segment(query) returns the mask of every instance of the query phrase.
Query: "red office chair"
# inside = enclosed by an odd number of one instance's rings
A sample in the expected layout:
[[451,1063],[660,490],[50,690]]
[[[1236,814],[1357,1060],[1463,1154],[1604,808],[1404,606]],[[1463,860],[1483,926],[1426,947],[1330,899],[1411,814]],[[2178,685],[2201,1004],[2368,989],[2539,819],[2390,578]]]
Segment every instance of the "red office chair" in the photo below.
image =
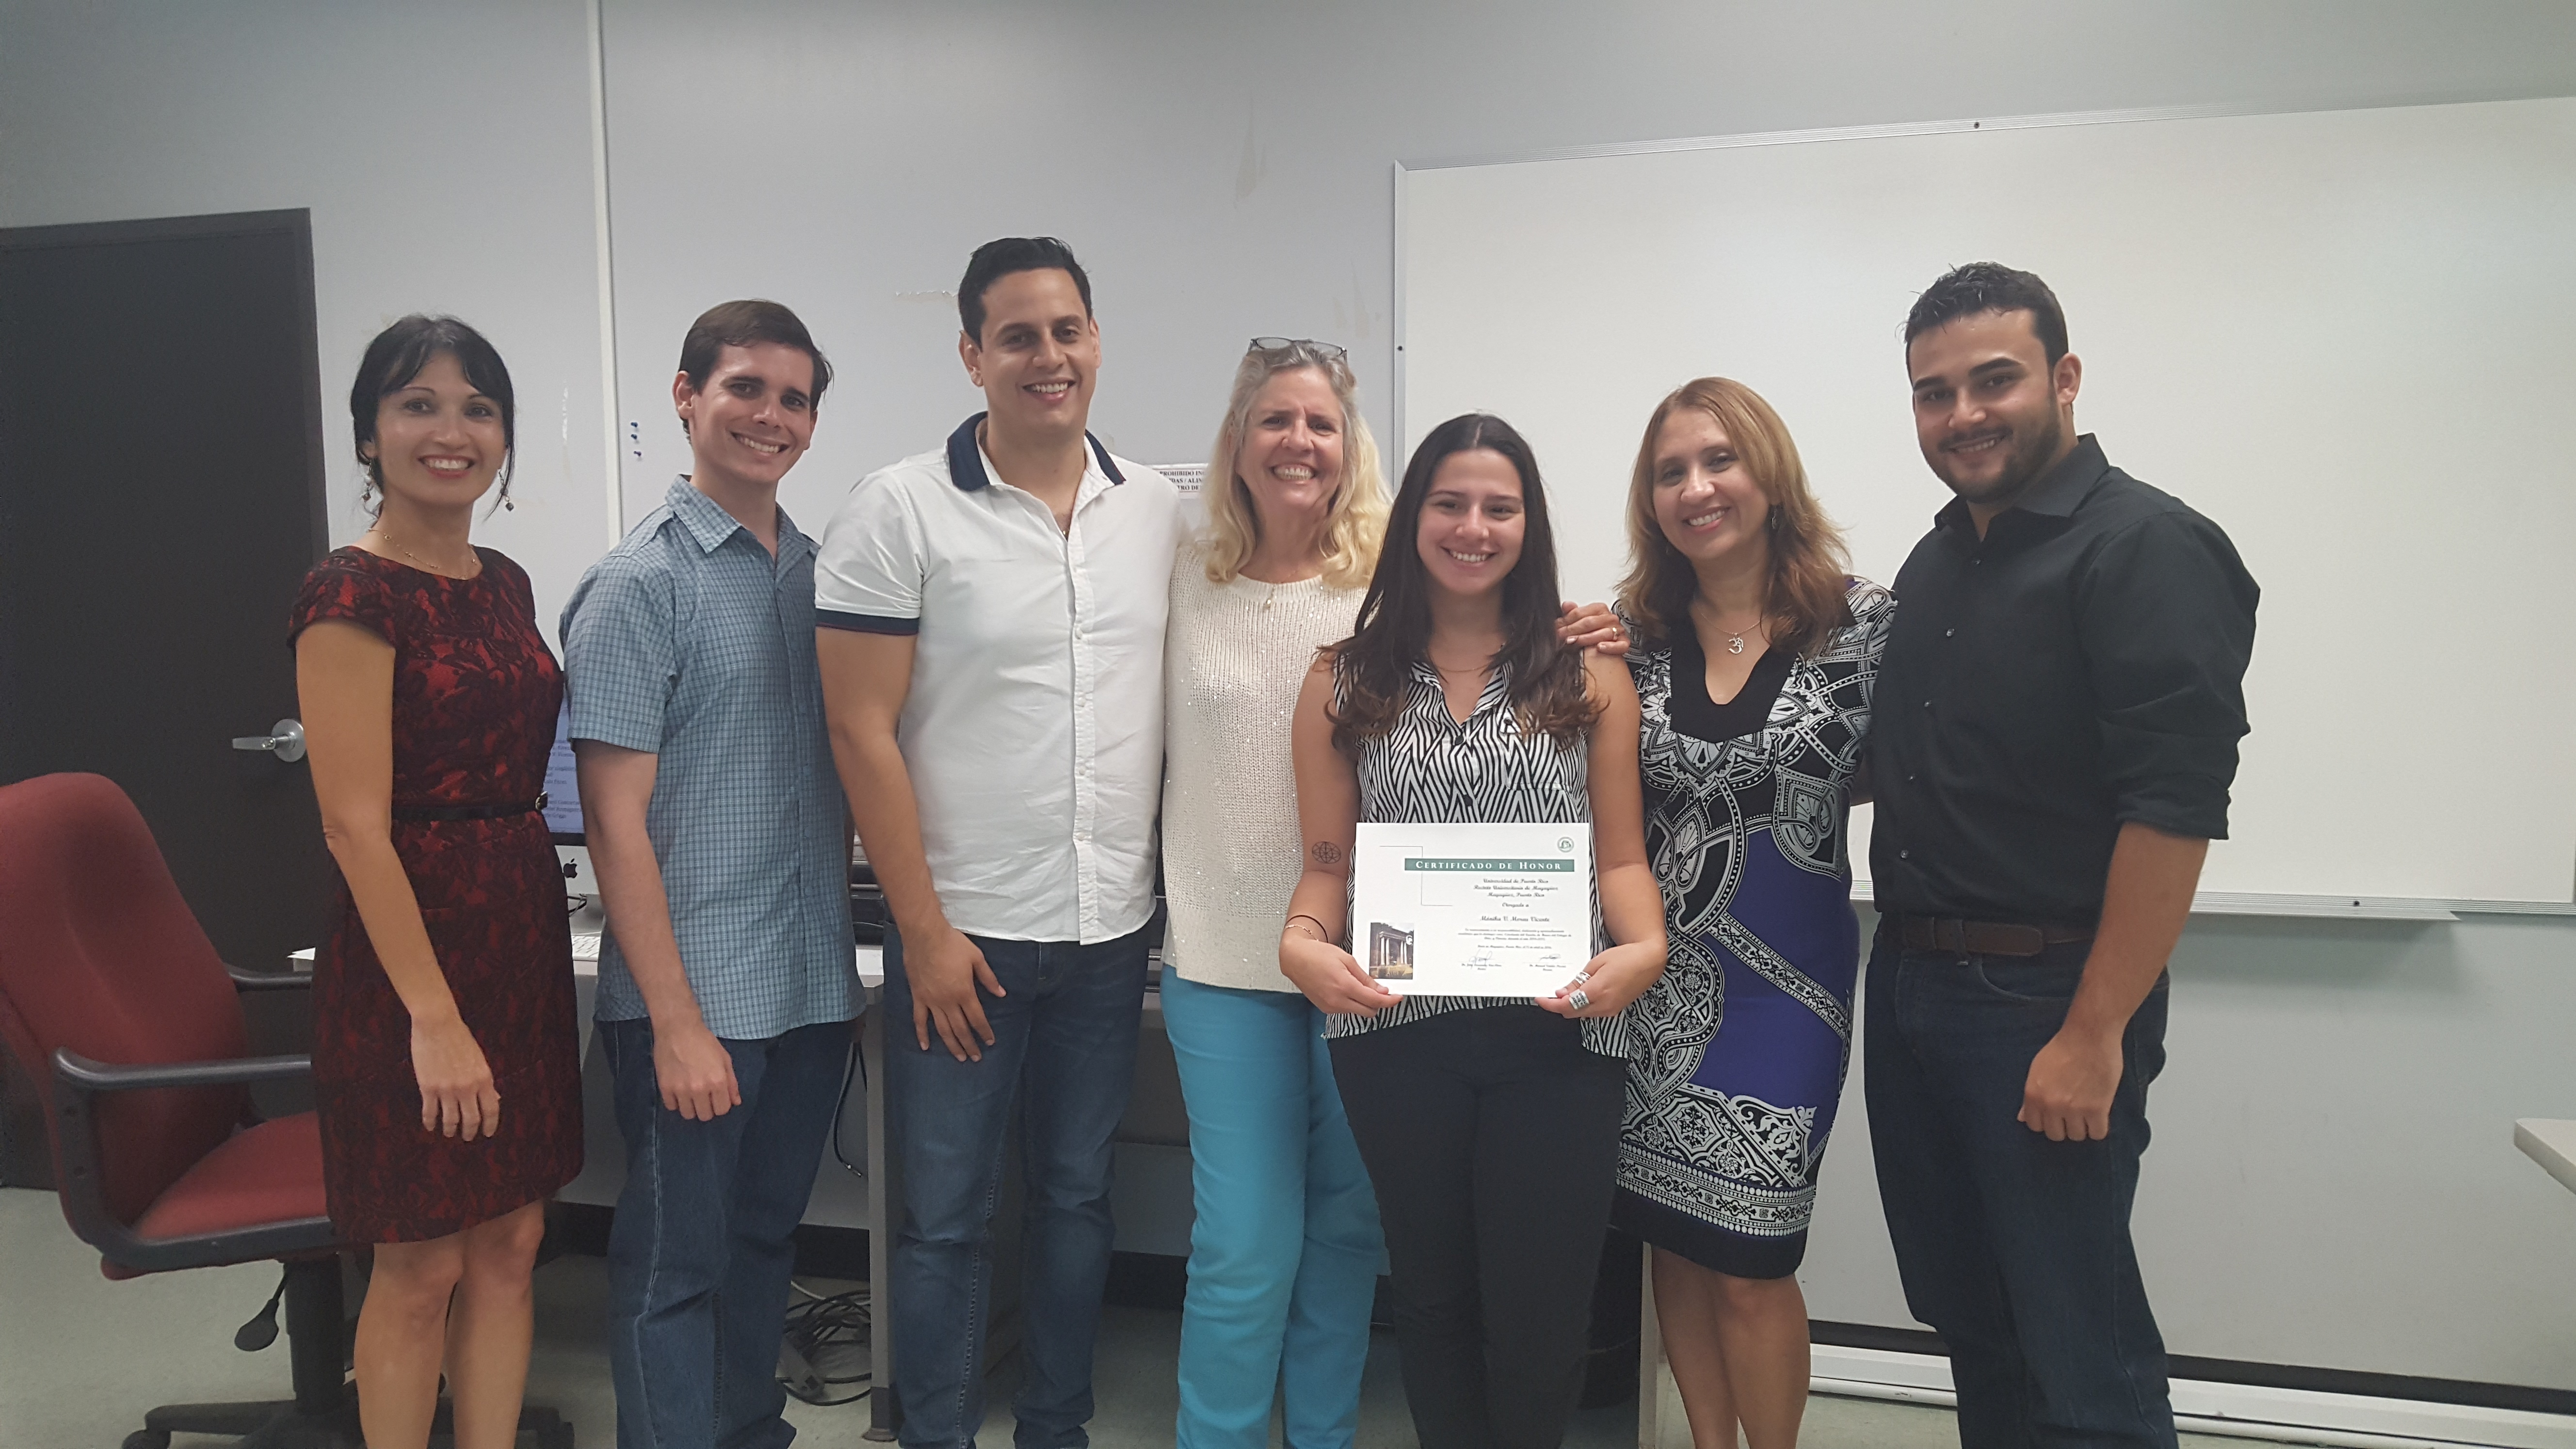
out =
[[[362,1449],[353,1396],[345,1384],[347,1342],[339,1254],[357,1246],[340,1241],[326,1216],[318,1125],[311,1111],[265,1122],[252,1118],[246,1084],[308,1074],[308,1056],[250,1057],[238,991],[304,986],[305,977],[228,971],[186,907],[144,821],[114,783],[93,774],[55,774],[0,787],[0,1041],[32,1071],[53,1070],[50,1136],[62,1209],[75,1234],[102,1252],[102,1270],[111,1280],[176,1269],[282,1259],[293,1400],[155,1407],[124,1449],[166,1449],[174,1432],[243,1436],[243,1449]],[[571,1428],[550,1410],[529,1409],[520,1427],[551,1449],[570,1449]],[[249,1328],[236,1342],[262,1347]]]

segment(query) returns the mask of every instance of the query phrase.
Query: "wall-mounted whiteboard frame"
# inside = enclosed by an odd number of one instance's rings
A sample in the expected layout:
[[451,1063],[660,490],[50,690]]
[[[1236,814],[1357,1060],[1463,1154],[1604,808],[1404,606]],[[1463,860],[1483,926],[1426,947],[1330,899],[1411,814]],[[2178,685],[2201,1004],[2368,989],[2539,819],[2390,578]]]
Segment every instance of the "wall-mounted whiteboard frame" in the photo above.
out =
[[[1467,406],[1494,406],[1530,432],[1562,501],[1570,471],[1594,488],[1624,483],[1627,456],[1635,449],[1634,430],[1661,389],[1699,372],[1733,370],[1713,359],[1669,368],[1617,408],[1626,435],[1616,449],[1553,446],[1543,415],[1535,426],[1526,414],[1546,411],[1506,382],[1487,395],[1463,395],[1453,378],[1441,379],[1436,337],[1425,331],[1427,314],[1440,313],[1430,326],[1460,336],[1455,306],[1442,313],[1436,294],[1446,287],[1451,302],[1493,271],[1459,261],[1487,239],[1481,232],[1463,249],[1451,244],[1463,235],[1458,222],[1465,183],[1516,192],[1529,205],[1519,213],[1489,207],[1482,220],[1493,227],[1492,251],[1524,248],[1512,260],[1533,270],[1565,264],[1568,256],[1541,243],[1529,224],[1531,216],[1550,218],[1550,226],[1581,210],[1563,204],[1576,191],[1593,200],[1641,177],[1669,179],[1695,169],[1703,178],[1726,169],[1763,174],[1774,183],[1797,167],[1784,165],[1783,158],[1830,158],[1838,166],[1855,153],[1854,142],[1884,153],[1909,149],[1917,158],[1938,153],[1956,161],[1967,147],[1992,146],[2002,155],[2018,143],[2021,152],[2079,153],[2094,149],[2114,157],[2140,154],[2139,137],[2178,136],[2175,126],[2198,131],[2198,142],[2231,131],[2231,142],[2253,141],[2252,147],[2229,150],[2207,164],[2218,191],[2264,182],[2262,148],[2277,141],[2292,154],[2302,148],[2330,156],[2338,133],[2363,137],[2372,148],[2386,146],[2379,138],[2412,126],[2434,133],[2431,145],[2458,144],[2461,123],[2484,124],[2503,115],[2544,144],[2576,157],[2576,101],[2554,99],[2304,113],[2252,107],[2196,107],[1960,120],[1846,129],[1780,132],[1405,163],[1394,168],[1394,332],[1397,351],[1393,400],[1397,438],[1405,450],[1428,423]],[[1917,266],[1903,294],[1871,303],[1886,314],[1864,344],[1884,352],[1885,385],[1871,402],[1895,428],[1904,429],[1903,383],[1894,327],[1913,292],[1942,266],[1994,251],[2052,277],[2068,300],[2077,353],[2087,355],[2089,388],[2077,412],[2084,426],[2111,419],[2102,429],[2112,455],[2151,481],[2162,482],[2228,524],[2266,587],[2263,638],[2258,644],[2255,692],[2257,736],[2247,744],[2247,770],[2239,781],[2239,836],[2245,835],[2249,796],[2258,822],[2264,811],[2266,751],[2298,747],[2297,730],[2282,727],[2285,711],[2267,707],[2259,695],[2267,656],[2295,658],[2308,650],[2296,627],[2284,628],[2281,621],[2298,619],[2304,561],[2277,547],[2266,551],[2248,542],[2262,531],[2241,522],[2248,509],[2242,499],[2211,495],[2206,469],[2156,468],[2150,438],[2178,430],[2130,424],[2111,388],[2138,389],[2142,375],[2121,375],[2120,361],[2103,298],[2088,294],[2086,270],[2051,261],[2044,248],[1995,246]],[[2244,859],[2243,846],[2218,846],[2198,910],[2304,916],[2445,920],[2461,909],[2563,913],[2576,907],[2576,761],[2545,737],[2531,736],[2523,741],[2524,750],[2551,756],[2530,767],[2529,787],[2513,786],[2518,822],[2546,843],[2517,857],[2520,867],[2487,872],[2505,888],[2463,880],[2456,869],[2430,889],[2382,870],[2359,891],[2337,891],[2346,880],[2294,880],[2298,869],[2231,870],[2230,853]],[[1602,371],[1603,358],[1554,346],[1564,338],[1548,326],[1564,312],[1533,308],[1539,322],[1517,312],[1512,325],[1531,328],[1524,338],[1491,331],[1457,345],[1458,354],[1526,361],[1528,372],[1589,376]],[[2576,557],[2576,507],[2543,499],[2536,518],[2526,509],[2503,553],[2520,544],[2549,566],[2529,571],[2531,577],[2562,574]],[[2576,320],[2576,293],[2562,276],[2541,278],[2545,292],[2526,313],[2534,336],[2553,335],[2557,344],[2542,356],[2552,375],[2531,386],[2535,396],[2555,389],[2562,400],[2576,380],[2564,341],[2576,328],[2549,333],[2543,323]],[[2553,234],[2576,234],[2576,164],[2554,166],[2553,173],[2527,198],[2528,187],[2509,187],[2498,217],[2501,230],[2524,239],[2547,230],[2503,225],[2517,203],[2571,223]],[[2419,777],[2429,769],[2423,755],[2390,755],[2391,793],[2464,790],[2494,778],[2434,752],[2430,768],[2457,772],[2429,782]],[[1909,428],[1898,473],[1881,466],[1877,475],[1912,493],[1903,544],[1908,546],[1945,495],[1912,452]],[[1799,422],[1802,414],[1749,367],[1739,373],[1783,405],[1829,506],[1842,513],[1829,471],[1834,452]],[[1560,544],[1569,589],[1595,597],[1608,587],[1604,569],[1594,568],[1588,577],[1575,556],[1585,522],[1572,521],[1559,501]],[[2550,648],[2540,645],[2541,689],[2562,708],[2576,699],[2576,650]],[[2374,152],[2369,174],[2376,185],[2382,156],[2395,158],[2397,171],[2413,170],[2446,178],[2468,167],[2426,165],[2420,155],[2400,147]],[[2564,473],[2566,460],[2576,457],[2576,425],[2561,402],[2548,426],[2564,433],[2566,446],[2541,450]],[[1586,494],[1596,553],[1602,514],[1615,530],[1615,500]],[[2371,294],[2367,305],[2418,320],[2401,285],[2397,298]],[[2546,619],[2565,612],[2562,606],[2547,614],[2500,608],[2497,617],[2547,630]],[[1647,229],[1681,224],[1634,208],[1620,213],[1622,224]],[[1586,172],[1624,172],[1624,181],[1569,188],[1562,178]],[[1883,579],[1891,576],[1902,549],[1878,562],[1864,554],[1861,571]],[[2386,828],[2399,828],[2406,800],[2392,800]],[[2161,177],[2166,184],[2201,185],[2199,172]],[[2261,195],[2295,193],[2298,177],[2293,176]],[[2562,477],[2549,485],[2561,499],[2576,492]],[[1768,163],[1757,168],[1713,153],[1732,153]],[[2416,290],[2436,294],[2457,284],[2446,280]],[[2525,716],[2540,716],[2548,710],[2525,698]],[[2277,818],[2284,810],[2277,789],[2269,805]],[[2263,738],[2266,718],[2274,721],[2272,739]],[[1423,265],[1434,248],[1439,266]],[[2533,270],[2528,256],[2515,264]],[[2441,878],[2443,870],[2416,871]],[[2444,848],[2424,841],[2427,852]]]

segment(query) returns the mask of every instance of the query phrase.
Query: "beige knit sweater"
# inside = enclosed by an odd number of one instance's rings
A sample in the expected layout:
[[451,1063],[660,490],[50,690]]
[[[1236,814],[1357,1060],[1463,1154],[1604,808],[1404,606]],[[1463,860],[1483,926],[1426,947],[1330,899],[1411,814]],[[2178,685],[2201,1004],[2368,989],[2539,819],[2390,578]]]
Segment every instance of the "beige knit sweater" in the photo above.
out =
[[1169,921],[1162,965],[1196,983],[1246,989],[1295,991],[1278,969],[1277,951],[1287,903],[1303,869],[1290,743],[1294,705],[1316,649],[1349,636],[1364,590],[1331,588],[1318,579],[1274,585],[1239,577],[1221,586],[1207,580],[1202,547],[1181,547],[1172,573],[1165,661],[1165,774],[1162,797],[1162,848]]

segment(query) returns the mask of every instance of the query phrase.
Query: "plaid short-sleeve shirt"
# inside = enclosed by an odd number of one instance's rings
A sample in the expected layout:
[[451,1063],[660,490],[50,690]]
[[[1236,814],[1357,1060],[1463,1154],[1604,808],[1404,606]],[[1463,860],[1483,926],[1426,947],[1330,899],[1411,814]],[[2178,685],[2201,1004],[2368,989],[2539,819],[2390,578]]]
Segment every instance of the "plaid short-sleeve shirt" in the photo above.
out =
[[[660,757],[647,820],[682,961],[707,1027],[722,1039],[765,1039],[804,1025],[847,1020],[857,1011],[843,798],[828,746],[814,641],[813,542],[780,513],[777,557],[683,476],[658,507],[583,576],[561,619],[571,736],[653,753]],[[631,1021],[648,1014],[616,941],[612,917],[599,962],[598,1019]]]

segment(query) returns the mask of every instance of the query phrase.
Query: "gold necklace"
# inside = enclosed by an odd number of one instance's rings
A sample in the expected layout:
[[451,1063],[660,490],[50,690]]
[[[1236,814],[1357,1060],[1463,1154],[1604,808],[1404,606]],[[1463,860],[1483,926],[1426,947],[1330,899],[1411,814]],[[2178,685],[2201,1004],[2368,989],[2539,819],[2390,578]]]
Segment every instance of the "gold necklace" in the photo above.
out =
[[[479,566],[473,574],[458,573],[431,563],[404,546],[379,525],[372,530],[384,543],[422,570],[444,578],[461,581],[479,576]],[[475,561],[479,565],[479,556],[475,556]],[[469,556],[472,548],[469,543]]]
[[1719,632],[1728,635],[1727,652],[1732,655],[1740,655],[1745,652],[1745,637],[1767,622],[1761,613],[1757,613],[1756,618],[1742,630],[1727,630],[1721,621],[1715,617],[1713,608],[1711,614],[1711,626]]

